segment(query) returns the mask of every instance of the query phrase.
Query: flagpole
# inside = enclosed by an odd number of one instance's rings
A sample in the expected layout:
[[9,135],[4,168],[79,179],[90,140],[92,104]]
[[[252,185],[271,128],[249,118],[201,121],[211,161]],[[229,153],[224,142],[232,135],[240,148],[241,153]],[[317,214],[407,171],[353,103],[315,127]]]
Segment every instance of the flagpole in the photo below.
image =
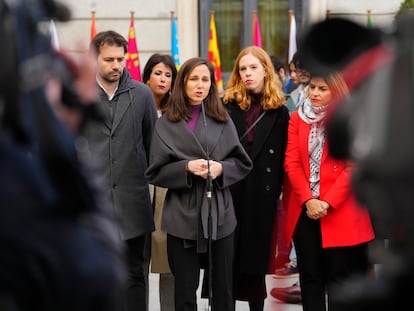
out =
[[286,64],[290,65],[289,64],[290,49],[291,43],[291,25],[294,11],[291,9],[289,9],[288,12],[288,43],[287,60]]
[[251,42],[253,46],[254,45],[255,31],[256,16],[257,14],[256,10],[253,10],[252,13],[252,38]]
[[367,10],[367,26],[368,28],[372,28],[372,21],[371,10]]

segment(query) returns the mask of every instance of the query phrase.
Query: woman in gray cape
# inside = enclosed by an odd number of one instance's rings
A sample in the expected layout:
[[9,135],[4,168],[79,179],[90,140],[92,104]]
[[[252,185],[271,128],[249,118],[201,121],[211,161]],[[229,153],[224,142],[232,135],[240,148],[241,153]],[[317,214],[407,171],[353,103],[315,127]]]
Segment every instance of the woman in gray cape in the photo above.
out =
[[[229,187],[246,176],[252,168],[252,163],[239,141],[235,127],[222,104],[219,96],[213,67],[205,58],[191,58],[182,65],[178,74],[172,94],[164,110],[163,116],[157,121],[150,149],[150,165],[146,172],[146,176],[151,184],[168,188],[162,218],[162,229],[167,232],[167,248],[169,264],[175,279],[175,310],[197,310],[196,295],[201,268],[210,268],[203,266],[211,249],[212,276],[212,306],[214,310],[234,310],[234,303],[232,293],[232,274],[234,235],[236,220],[231,193]],[[206,247],[211,237],[211,248]],[[208,199],[207,193],[212,194]]]

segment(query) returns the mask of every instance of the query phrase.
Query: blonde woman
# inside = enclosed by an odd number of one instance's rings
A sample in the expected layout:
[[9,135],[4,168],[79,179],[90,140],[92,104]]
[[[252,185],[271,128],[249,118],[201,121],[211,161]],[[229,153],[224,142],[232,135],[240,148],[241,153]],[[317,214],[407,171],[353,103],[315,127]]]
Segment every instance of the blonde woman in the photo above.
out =
[[250,310],[263,310],[264,302],[267,295],[265,281],[265,274],[274,272],[269,258],[274,258],[275,252],[272,241],[275,230],[275,220],[279,197],[281,193],[284,174],[283,164],[287,139],[287,131],[289,116],[281,83],[275,72],[269,55],[262,48],[251,46],[242,50],[238,55],[225,92],[223,100],[237,129],[241,143],[253,162],[253,169],[246,178],[231,187],[237,219],[235,242],[234,289],[234,299],[248,301],[250,306]]

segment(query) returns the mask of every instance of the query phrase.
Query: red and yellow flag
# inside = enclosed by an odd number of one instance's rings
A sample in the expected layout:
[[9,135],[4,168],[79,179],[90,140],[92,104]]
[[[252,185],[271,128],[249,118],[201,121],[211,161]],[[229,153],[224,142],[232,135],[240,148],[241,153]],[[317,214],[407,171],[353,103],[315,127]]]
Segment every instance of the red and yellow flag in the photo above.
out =
[[138,55],[138,51],[136,41],[134,25],[134,12],[131,12],[131,17],[129,30],[128,41],[128,50],[126,56],[126,66],[133,79],[138,81],[142,81],[141,77],[139,57]]
[[214,12],[211,12],[210,25],[210,31],[208,49],[208,60],[211,62],[215,69],[215,74],[217,85],[219,89],[223,89],[223,85],[221,69],[220,55],[219,52],[217,36],[215,23]]
[[90,40],[91,40],[95,37],[96,33],[95,15],[95,11],[90,12],[92,13],[91,23]]

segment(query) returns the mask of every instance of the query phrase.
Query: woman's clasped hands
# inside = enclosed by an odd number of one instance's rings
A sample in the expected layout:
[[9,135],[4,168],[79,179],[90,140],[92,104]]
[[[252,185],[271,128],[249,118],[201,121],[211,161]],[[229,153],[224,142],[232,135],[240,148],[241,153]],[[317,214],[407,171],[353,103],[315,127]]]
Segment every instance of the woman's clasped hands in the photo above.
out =
[[328,211],[328,208],[331,206],[326,202],[315,198],[307,201],[305,203],[306,212],[308,217],[315,220],[323,217],[327,215]]
[[[195,160],[190,160],[187,165],[187,171],[188,171],[197,176],[199,176],[205,179],[207,179],[209,171],[210,169],[210,176],[213,181],[215,179],[222,174],[223,170],[222,164],[219,162],[212,160],[208,161],[204,159],[197,159]],[[208,167],[210,164],[210,168]]]

